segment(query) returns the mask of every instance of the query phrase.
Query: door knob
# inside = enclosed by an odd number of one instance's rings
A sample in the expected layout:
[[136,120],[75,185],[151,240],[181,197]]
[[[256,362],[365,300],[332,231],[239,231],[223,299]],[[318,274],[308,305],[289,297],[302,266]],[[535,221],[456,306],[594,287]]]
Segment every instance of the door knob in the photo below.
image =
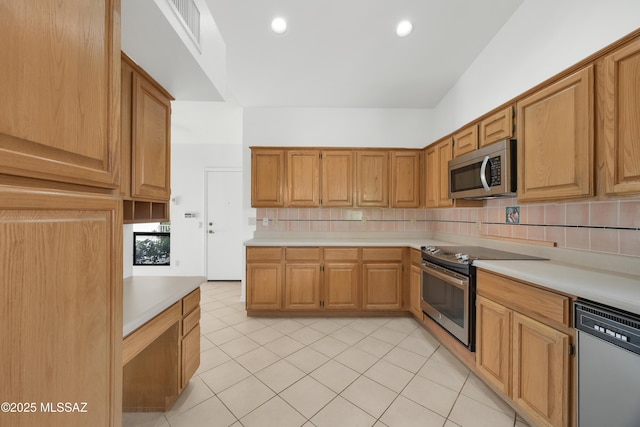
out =
[[216,233],[212,230],[207,231],[210,233],[208,234],[214,234]]

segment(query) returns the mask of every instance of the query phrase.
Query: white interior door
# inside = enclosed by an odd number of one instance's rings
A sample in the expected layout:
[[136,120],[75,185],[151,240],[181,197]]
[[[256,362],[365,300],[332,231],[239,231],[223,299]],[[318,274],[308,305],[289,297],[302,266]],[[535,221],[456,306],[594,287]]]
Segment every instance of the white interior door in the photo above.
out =
[[207,174],[207,216],[205,229],[207,234],[207,280],[241,280],[243,275],[242,218],[242,174],[240,170],[209,170]]

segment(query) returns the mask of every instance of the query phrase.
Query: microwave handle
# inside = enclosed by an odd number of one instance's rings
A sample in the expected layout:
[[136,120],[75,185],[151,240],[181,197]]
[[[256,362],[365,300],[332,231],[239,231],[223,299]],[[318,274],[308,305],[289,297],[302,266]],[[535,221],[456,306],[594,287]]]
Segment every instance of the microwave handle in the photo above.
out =
[[490,160],[490,156],[485,156],[482,163],[480,172],[480,176],[481,182],[483,186],[486,191],[490,191],[490,187],[487,181],[486,176],[486,167]]

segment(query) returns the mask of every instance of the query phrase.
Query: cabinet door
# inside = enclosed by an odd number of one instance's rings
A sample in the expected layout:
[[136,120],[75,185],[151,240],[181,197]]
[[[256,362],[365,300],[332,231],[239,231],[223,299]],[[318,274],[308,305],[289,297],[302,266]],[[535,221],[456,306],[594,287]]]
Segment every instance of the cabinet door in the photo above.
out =
[[357,161],[356,170],[357,178],[356,182],[357,200],[357,206],[362,207],[389,207],[388,184],[388,178],[389,168],[387,151],[357,151],[356,156]]
[[349,207],[353,206],[353,176],[354,154],[350,151],[323,151],[321,154],[322,190],[321,203],[323,207]]
[[319,158],[320,160],[320,152],[313,150],[308,151],[287,151],[287,187],[288,195],[286,203],[288,207],[318,207],[320,203]]
[[320,308],[320,263],[287,263],[286,268],[284,290],[285,296],[284,305],[284,309],[297,310],[316,310]]
[[355,262],[331,262],[324,265],[323,283],[324,305],[324,309],[359,309],[358,298],[359,270],[359,263]]
[[419,151],[406,151],[401,152],[391,152],[391,208],[418,208],[420,205],[420,164],[421,159]]
[[513,137],[514,133],[513,120],[513,107],[511,106],[501,110],[481,121],[479,129],[479,146],[483,147],[497,141],[504,139]]
[[188,333],[182,338],[181,353],[181,383],[180,388],[183,389],[195,373],[200,365],[200,325],[198,324]]
[[440,184],[439,154],[436,146],[431,146],[425,150],[426,185],[426,199],[425,203],[427,208],[431,208],[438,207]]
[[283,188],[284,190],[284,151],[280,150],[260,149],[253,149],[251,171],[252,207],[284,207]]
[[453,135],[453,156],[458,157],[469,152],[476,150],[478,147],[478,125],[472,125],[458,132]]
[[483,378],[491,383],[506,395],[510,395],[511,387],[511,320],[512,311],[501,305],[478,295],[476,302],[476,365]]
[[447,139],[438,145],[437,150],[438,150],[439,168],[439,180],[438,203],[438,207],[449,207],[453,205],[453,201],[448,197],[449,189],[448,163],[452,156],[451,140]]
[[640,82],[637,77],[640,73],[640,38],[632,42],[604,58],[604,79],[605,83],[604,102],[604,136],[605,186],[607,194],[640,194],[640,127],[638,121],[640,114]]
[[133,73],[133,97],[132,101],[134,113],[132,123],[132,158],[131,162],[132,172],[132,197],[160,200],[168,200],[170,196],[170,138],[171,112],[170,99],[150,82],[137,73]]
[[412,265],[410,273],[410,309],[412,313],[420,319],[422,319],[422,311],[420,303],[421,297],[421,267],[416,265]]
[[569,402],[569,337],[565,334],[540,323],[514,311],[513,316],[513,384],[512,397],[516,405],[524,409],[536,424],[543,426],[568,426]]
[[55,426],[120,425],[122,397],[122,229],[120,202],[114,199],[75,195],[48,194],[44,191],[19,190],[0,187],[0,261],[0,320],[4,328],[0,338],[0,395],[5,402],[87,402],[87,413],[60,413],[40,411],[28,414],[16,413],[2,413],[2,425],[23,426]]
[[369,310],[393,310],[402,309],[402,263],[367,263],[363,264],[363,308]]
[[118,187],[117,175],[119,162],[120,26],[119,1],[101,0],[90,2],[75,0],[61,3],[31,0],[15,2],[3,2],[2,8],[3,22],[0,26],[0,74],[2,78],[0,85],[0,168],[3,173],[104,187]]
[[247,276],[246,280],[247,294],[247,310],[265,309],[268,310],[276,310],[281,308],[282,270],[282,263],[247,263]]
[[525,201],[560,200],[594,195],[593,177],[594,145],[594,88],[593,67],[589,66],[574,74],[537,92],[518,103],[518,200]]

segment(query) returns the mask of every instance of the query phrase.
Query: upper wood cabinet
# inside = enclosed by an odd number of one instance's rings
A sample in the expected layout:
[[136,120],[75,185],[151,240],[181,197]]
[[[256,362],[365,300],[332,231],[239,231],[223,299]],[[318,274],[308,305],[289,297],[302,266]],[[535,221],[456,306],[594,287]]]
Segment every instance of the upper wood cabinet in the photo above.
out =
[[389,152],[380,150],[365,150],[356,152],[356,204],[360,207],[389,207]]
[[99,0],[89,3],[78,0],[64,3],[32,1],[8,2],[2,6],[3,23],[0,27],[0,68],[2,101],[0,105],[0,168],[4,174],[15,175],[101,187],[115,188],[118,184],[119,146],[118,130],[119,110],[119,66],[120,62],[119,1]]
[[510,106],[501,110],[482,120],[479,126],[479,147],[483,147],[500,140],[512,138],[515,134],[514,119],[514,110],[513,106]]
[[421,151],[414,150],[408,151],[391,151],[391,186],[390,207],[395,208],[419,208],[421,200]]
[[589,66],[525,98],[517,104],[518,120],[517,138],[518,142],[518,200],[525,201],[563,200],[594,195],[594,79],[593,66]]
[[478,149],[478,126],[479,125],[475,124],[468,127],[457,132],[453,136],[453,157],[455,158],[472,151]]
[[307,150],[303,151],[287,151],[287,198],[286,205],[289,207],[318,207],[320,204],[320,172],[319,168],[320,160],[320,152],[317,150]]
[[638,79],[640,72],[640,37],[604,58],[604,112],[603,116],[605,184],[606,194],[640,194],[640,123],[638,119],[640,115],[640,83]]
[[132,144],[131,157],[132,197],[141,199],[170,200],[170,159],[171,97],[158,86],[138,72],[133,74],[133,95]]
[[124,198],[124,223],[167,221],[169,217],[170,179],[170,142],[171,108],[170,103],[173,98],[143,70],[122,52],[121,71],[121,143],[120,195]]
[[448,161],[451,160],[452,150],[452,142],[451,138],[446,138],[431,145],[425,150],[426,176],[426,207],[449,207],[453,205],[453,201],[448,198]]
[[321,203],[323,207],[350,207],[354,205],[353,199],[354,154],[352,151],[328,150],[322,150],[321,155]]
[[253,148],[252,153],[251,176],[251,205],[254,207],[284,207],[285,171],[285,152],[281,150]]

